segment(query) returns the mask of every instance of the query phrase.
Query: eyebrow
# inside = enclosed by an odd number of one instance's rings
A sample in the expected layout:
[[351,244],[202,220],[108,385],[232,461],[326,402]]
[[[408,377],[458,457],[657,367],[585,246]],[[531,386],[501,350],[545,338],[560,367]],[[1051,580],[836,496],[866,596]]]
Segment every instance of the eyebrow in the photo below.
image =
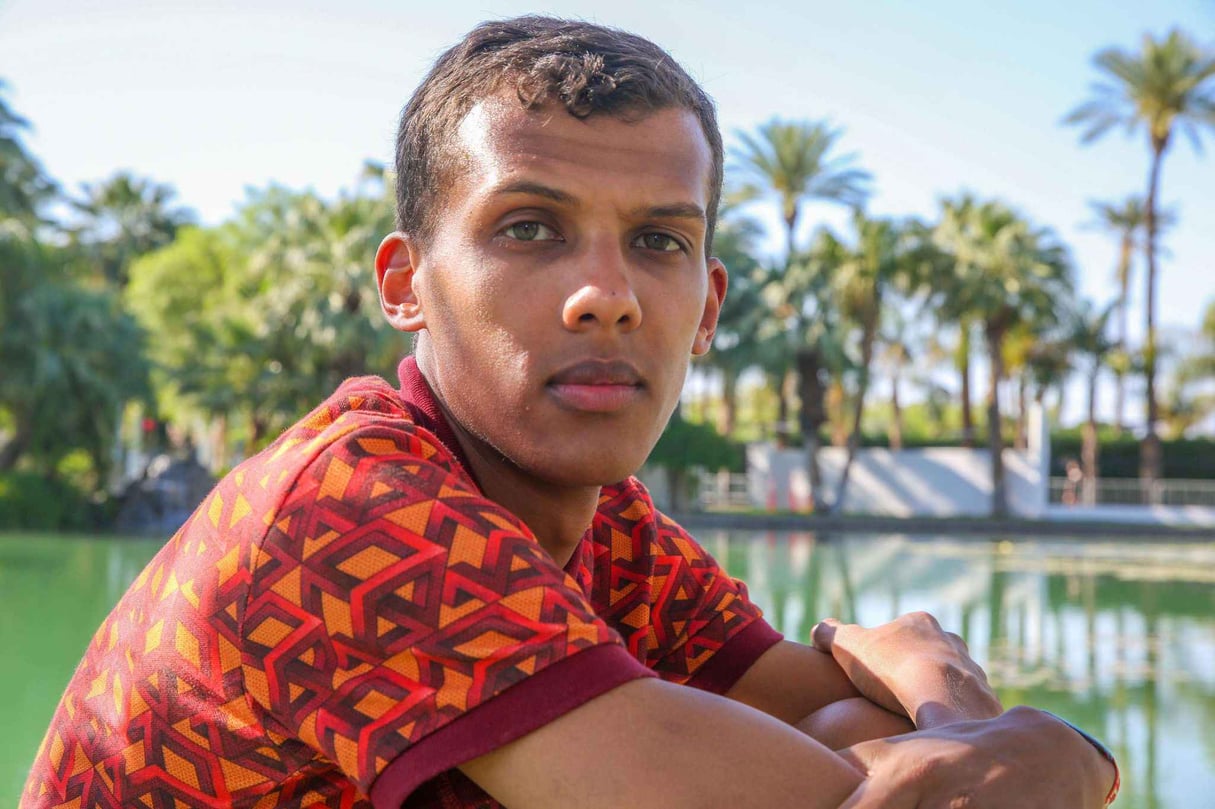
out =
[[646,207],[636,209],[635,213],[648,218],[668,218],[689,219],[705,223],[706,217],[704,209],[692,203],[675,203],[675,204]]
[[542,184],[529,181],[518,181],[501,187],[493,191],[493,195],[524,194],[542,197],[562,204],[575,204],[574,196],[560,190]]
[[[707,219],[704,209],[693,203],[674,203],[662,205],[635,208],[632,213],[640,218],[665,218],[688,219],[704,223]],[[518,181],[503,186],[493,191],[494,195],[523,194],[537,196],[567,205],[577,205],[577,200],[572,195],[558,189],[532,181]]]

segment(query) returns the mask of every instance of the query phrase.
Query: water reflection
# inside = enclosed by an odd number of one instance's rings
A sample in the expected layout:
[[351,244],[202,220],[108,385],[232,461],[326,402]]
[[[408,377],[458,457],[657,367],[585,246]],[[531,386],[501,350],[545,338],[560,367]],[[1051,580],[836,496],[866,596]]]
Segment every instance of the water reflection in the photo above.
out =
[[1215,788],[1215,545],[1107,542],[839,536],[767,532],[703,532],[703,538],[733,574],[744,579],[774,625],[790,637],[806,641],[816,620],[829,616],[864,624],[878,624],[906,611],[926,609],[966,640],[976,658],[985,666],[1006,705],[1029,704],[1054,711],[1103,738],[1119,756],[1125,781],[1117,806],[1129,809],[1162,809],[1212,805]]
[[[1172,545],[1146,542],[1088,542],[844,536],[831,538],[804,533],[734,533],[707,531],[699,537],[734,575],[744,578],[771,621],[787,635],[806,641],[813,624],[822,616],[875,625],[910,610],[926,609],[963,637],[991,675],[1007,705],[1026,703],[1051,710],[1098,734],[1116,751],[1124,770],[1124,786],[1118,809],[1187,809],[1215,804],[1215,544]],[[5,732],[0,734],[0,806],[18,794],[35,749],[79,657],[104,616],[159,547],[158,542],[4,536],[0,538],[0,590],[6,605],[0,612],[0,690]]]

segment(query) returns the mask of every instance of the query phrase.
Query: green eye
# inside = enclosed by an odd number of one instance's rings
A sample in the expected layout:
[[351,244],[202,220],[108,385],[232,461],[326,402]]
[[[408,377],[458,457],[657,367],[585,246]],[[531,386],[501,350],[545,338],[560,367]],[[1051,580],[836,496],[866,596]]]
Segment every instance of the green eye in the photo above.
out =
[[518,222],[507,227],[501,232],[509,238],[520,241],[546,241],[559,239],[558,235],[551,228],[538,222]]
[[682,250],[682,245],[673,237],[667,234],[659,232],[649,232],[641,235],[638,240],[641,246],[647,249],[663,252],[675,252]]

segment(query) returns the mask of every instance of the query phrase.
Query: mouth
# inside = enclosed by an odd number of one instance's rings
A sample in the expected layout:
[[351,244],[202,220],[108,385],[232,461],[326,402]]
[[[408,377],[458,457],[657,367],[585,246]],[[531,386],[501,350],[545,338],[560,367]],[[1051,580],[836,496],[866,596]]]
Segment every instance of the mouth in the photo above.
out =
[[645,388],[644,378],[634,366],[624,361],[586,360],[564,368],[546,382],[546,388],[556,399],[559,405],[572,410],[593,413],[610,413],[622,410],[634,403],[642,396]]

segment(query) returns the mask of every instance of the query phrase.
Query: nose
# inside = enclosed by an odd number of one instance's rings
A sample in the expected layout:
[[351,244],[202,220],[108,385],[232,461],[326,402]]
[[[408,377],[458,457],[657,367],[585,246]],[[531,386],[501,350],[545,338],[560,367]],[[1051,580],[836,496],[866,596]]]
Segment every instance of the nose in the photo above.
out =
[[641,323],[642,311],[632,283],[630,268],[621,246],[606,246],[602,248],[590,250],[582,258],[582,270],[577,288],[566,298],[563,310],[563,323],[568,330],[580,332],[598,328],[617,329],[626,332],[636,329]]

